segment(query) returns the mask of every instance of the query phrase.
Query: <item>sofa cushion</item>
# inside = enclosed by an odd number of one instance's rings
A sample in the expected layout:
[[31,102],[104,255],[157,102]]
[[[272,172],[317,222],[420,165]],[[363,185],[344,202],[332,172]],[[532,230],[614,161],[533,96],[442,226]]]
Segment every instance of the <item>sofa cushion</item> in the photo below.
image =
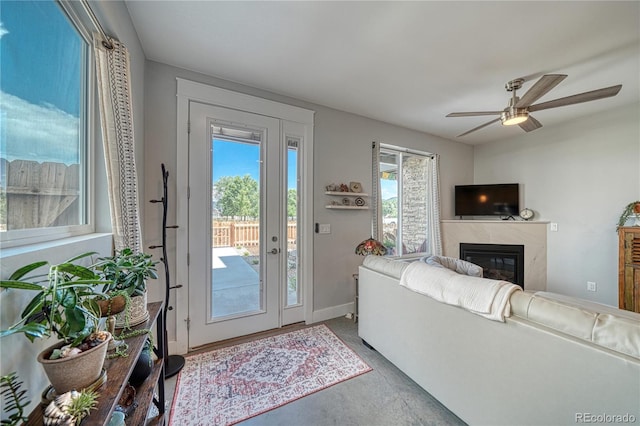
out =
[[376,271],[399,279],[401,276],[404,270],[408,265],[408,262],[398,260],[394,260],[381,256],[369,255],[364,258],[363,265],[368,268]]
[[576,337],[587,340],[591,340],[591,336],[597,313],[555,300],[541,297],[536,294],[532,299],[529,305],[528,314],[528,319],[535,322]]
[[512,315],[527,319],[550,328],[636,358],[640,358],[640,314],[622,310],[609,306],[568,296],[547,292],[517,292],[511,296]]

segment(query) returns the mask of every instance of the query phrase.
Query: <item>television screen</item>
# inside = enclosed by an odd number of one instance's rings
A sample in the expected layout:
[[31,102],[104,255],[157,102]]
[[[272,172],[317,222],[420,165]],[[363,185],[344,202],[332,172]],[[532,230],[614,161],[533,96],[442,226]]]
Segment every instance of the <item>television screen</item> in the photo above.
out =
[[455,186],[455,216],[483,216],[490,215],[511,216],[519,214],[519,184],[516,183],[512,184],[467,185]]

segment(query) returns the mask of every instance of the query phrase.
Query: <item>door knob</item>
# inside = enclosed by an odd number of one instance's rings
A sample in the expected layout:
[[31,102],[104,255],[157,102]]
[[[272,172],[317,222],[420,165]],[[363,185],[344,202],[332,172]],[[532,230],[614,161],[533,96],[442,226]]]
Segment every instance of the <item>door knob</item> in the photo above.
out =
[[278,254],[280,251],[281,250],[277,248],[273,248],[270,252],[272,254]]

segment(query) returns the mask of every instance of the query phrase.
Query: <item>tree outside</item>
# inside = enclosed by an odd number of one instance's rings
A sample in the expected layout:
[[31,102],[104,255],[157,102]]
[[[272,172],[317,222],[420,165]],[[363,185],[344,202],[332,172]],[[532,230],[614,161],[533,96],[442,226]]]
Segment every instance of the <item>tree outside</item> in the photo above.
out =
[[216,206],[222,217],[238,218],[242,220],[253,219],[259,217],[259,189],[257,181],[247,174],[243,176],[225,176],[220,178],[214,185],[215,192],[219,197],[216,201]]

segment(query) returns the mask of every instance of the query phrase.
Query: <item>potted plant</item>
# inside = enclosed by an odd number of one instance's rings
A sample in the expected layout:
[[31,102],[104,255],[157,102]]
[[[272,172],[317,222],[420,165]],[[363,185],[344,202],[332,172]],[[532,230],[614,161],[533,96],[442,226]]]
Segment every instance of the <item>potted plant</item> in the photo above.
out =
[[72,390],[56,397],[45,409],[43,415],[44,425],[80,425],[83,419],[90,414],[90,411],[96,408],[98,395],[96,392],[86,390],[79,392]]
[[128,247],[111,256],[102,258],[92,267],[110,284],[104,285],[103,292],[112,295],[122,294],[131,298],[130,306],[116,316],[116,327],[130,327],[146,322],[149,316],[147,309],[147,295],[146,280],[158,278],[156,266],[158,262],[153,260],[151,255],[140,252],[136,253]]
[[29,421],[25,413],[26,408],[30,403],[30,401],[26,401],[26,390],[20,389],[23,383],[18,378],[15,372],[13,372],[5,376],[0,377],[0,395],[6,404],[4,408],[9,417],[0,421],[2,425],[14,426]]
[[640,201],[635,201],[628,204],[624,209],[618,221],[616,229],[617,231],[621,227],[625,226],[628,219],[635,216],[636,220],[633,226],[640,226]]
[[[108,284],[90,269],[75,262],[95,253],[86,253],[54,266],[45,261],[36,262],[19,268],[6,280],[0,281],[1,288],[31,291],[36,293],[22,312],[20,320],[6,330],[0,331],[0,337],[21,332],[32,342],[37,338],[48,338],[54,335],[62,341],[41,352],[38,357],[55,391],[59,394],[75,389],[85,388],[100,378],[110,335],[106,332],[98,330],[99,310],[94,299],[99,294],[96,284]],[[49,265],[48,273],[26,277],[32,272]]]

